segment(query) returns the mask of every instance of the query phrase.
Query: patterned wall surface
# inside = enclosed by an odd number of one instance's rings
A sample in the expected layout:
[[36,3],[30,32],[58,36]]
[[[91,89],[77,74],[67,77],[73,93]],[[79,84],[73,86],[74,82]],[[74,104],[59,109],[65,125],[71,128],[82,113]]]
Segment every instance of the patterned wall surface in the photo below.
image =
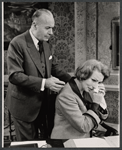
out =
[[86,40],[87,42],[86,55],[87,53],[86,58],[87,59],[91,59],[96,58],[96,46],[97,42],[96,44],[97,32],[97,27],[96,23],[97,17],[97,11],[96,7],[97,3],[95,2],[87,2],[86,5],[87,3],[86,16],[86,23],[87,21],[86,26],[87,40]]
[[78,2],[76,3],[75,4],[75,69],[76,69],[78,65],[83,63],[86,59],[86,3],[82,2]]
[[56,3],[49,3],[49,8],[53,13],[55,20],[55,22],[54,35],[50,40],[50,42],[52,46],[52,50],[54,51],[54,55],[57,57],[57,61],[61,66],[62,68],[68,72],[73,72],[75,67],[74,68],[75,64],[75,46],[74,35],[75,37],[74,28],[74,3],[63,2],[60,2]]

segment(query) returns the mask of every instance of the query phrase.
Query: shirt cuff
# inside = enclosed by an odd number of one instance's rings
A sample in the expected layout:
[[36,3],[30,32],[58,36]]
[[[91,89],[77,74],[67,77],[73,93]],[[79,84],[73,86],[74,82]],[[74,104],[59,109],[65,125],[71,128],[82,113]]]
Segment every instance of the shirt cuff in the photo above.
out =
[[46,79],[43,78],[42,81],[41,89],[39,90],[44,91],[45,89],[45,83]]

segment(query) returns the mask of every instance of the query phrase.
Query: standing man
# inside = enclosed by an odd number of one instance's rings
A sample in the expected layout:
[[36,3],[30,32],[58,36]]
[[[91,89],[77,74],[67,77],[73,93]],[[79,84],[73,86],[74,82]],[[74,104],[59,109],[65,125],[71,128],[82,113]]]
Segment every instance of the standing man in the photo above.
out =
[[39,9],[33,14],[32,19],[32,24],[30,29],[24,33],[14,38],[10,43],[8,50],[8,55],[7,59],[8,63],[9,79],[9,83],[7,95],[6,100],[7,98],[7,103],[8,109],[13,117],[15,127],[16,135],[17,140],[21,141],[26,140],[33,140],[38,138],[38,132],[39,130],[43,140],[48,137],[47,128],[48,123],[47,116],[50,112],[48,112],[48,107],[50,95],[50,91],[59,92],[66,82],[70,80],[71,76],[61,70],[55,62],[51,52],[49,44],[47,42],[52,34],[53,34],[54,20],[52,13],[48,10],[44,9]]

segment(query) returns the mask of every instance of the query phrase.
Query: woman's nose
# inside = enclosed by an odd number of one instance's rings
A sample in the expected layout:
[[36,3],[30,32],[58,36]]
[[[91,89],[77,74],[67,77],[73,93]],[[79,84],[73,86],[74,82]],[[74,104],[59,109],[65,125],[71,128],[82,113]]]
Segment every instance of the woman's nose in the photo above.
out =
[[93,86],[94,89],[98,89],[98,83],[95,83]]

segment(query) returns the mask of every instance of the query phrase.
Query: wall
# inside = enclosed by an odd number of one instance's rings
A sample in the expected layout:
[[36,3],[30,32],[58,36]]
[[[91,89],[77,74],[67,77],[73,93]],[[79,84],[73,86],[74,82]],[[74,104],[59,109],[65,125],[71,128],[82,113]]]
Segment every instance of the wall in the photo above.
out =
[[75,30],[74,23],[74,3],[62,2],[57,2],[55,3],[49,3],[49,8],[53,13],[55,20],[55,22],[54,35],[50,40],[51,46],[52,44],[52,49],[57,57],[57,62],[61,65],[62,69],[63,69],[68,72],[73,72],[75,68],[75,33],[74,28]]

